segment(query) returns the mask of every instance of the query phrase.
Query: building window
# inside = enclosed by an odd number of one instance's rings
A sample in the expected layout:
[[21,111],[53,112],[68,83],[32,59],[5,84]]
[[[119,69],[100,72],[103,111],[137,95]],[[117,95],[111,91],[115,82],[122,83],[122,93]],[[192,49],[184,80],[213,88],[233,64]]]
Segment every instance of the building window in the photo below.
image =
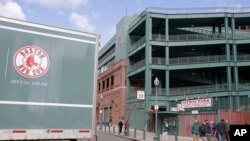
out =
[[100,91],[101,87],[99,82],[98,85],[98,91]]
[[105,87],[105,81],[102,81],[102,88],[104,91]]
[[111,86],[115,85],[114,84],[114,76],[111,76]]
[[109,77],[106,81],[106,86],[108,89],[109,85]]

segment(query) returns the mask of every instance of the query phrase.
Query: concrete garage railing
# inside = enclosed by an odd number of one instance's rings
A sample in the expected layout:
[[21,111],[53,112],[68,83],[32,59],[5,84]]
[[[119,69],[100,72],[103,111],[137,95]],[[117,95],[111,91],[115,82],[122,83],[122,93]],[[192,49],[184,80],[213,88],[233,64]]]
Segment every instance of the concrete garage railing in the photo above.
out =
[[138,40],[136,42],[132,43],[130,48],[129,51],[131,51],[137,48],[143,44],[144,42],[145,44],[146,39],[145,41],[145,36],[142,37]]
[[189,94],[204,93],[217,92],[228,91],[228,85],[226,84],[220,84],[216,85],[212,85],[202,86],[186,87],[172,88],[170,90],[170,95],[187,95]]
[[141,60],[134,64],[130,66],[129,71],[132,71],[142,67],[145,66],[145,60],[143,60],[145,59]]
[[173,58],[169,59],[169,63],[172,64],[187,64],[202,63],[208,63],[221,62],[225,62],[227,60],[225,55],[217,55],[213,56],[205,56],[189,57]]

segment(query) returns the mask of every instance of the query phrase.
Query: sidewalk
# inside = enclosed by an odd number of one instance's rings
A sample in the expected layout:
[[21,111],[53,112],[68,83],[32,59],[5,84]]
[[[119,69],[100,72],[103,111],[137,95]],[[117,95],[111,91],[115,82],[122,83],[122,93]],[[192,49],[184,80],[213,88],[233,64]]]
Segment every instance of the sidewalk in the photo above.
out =
[[[118,134],[118,126],[115,125],[111,127],[106,126],[104,126],[103,125],[102,132],[103,132],[113,135],[122,137],[131,139],[139,141],[149,141],[154,141],[154,133],[150,132],[146,132],[146,139],[144,140],[143,137],[143,131],[139,130],[129,129],[129,135],[125,135],[124,132],[124,127],[122,133],[120,134]],[[177,136],[178,140],[179,141],[192,141],[192,138],[190,137]],[[168,135],[168,141],[175,141],[175,136],[173,135]],[[101,129],[99,125],[97,128],[97,131],[101,131]],[[160,141],[162,141],[162,133],[160,136]],[[106,127],[106,131],[105,128],[105,127]]]

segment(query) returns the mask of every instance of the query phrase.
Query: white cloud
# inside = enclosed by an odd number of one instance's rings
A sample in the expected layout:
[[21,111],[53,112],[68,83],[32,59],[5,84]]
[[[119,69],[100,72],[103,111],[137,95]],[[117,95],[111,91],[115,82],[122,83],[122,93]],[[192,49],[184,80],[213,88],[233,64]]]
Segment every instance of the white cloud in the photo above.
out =
[[71,23],[72,24],[82,30],[86,32],[94,32],[95,28],[96,27],[92,26],[88,17],[83,15],[78,14],[78,13],[75,12],[71,14],[69,18],[69,20]]
[[70,8],[75,9],[83,5],[86,5],[88,2],[88,0],[26,0],[26,2],[30,3],[37,4],[48,7],[63,8]]
[[26,20],[26,17],[23,11],[21,6],[17,3],[11,0],[5,0],[1,2],[0,3],[0,14],[1,16],[13,18],[17,19]]

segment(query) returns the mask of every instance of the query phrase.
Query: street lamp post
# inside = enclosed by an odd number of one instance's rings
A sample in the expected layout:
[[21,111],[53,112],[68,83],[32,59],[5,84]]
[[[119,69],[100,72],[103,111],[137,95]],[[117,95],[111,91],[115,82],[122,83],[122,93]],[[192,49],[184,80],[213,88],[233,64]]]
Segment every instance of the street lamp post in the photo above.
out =
[[102,104],[101,104],[103,96],[102,95],[101,93],[100,98],[100,112],[101,122],[100,126],[101,124],[101,132],[102,130],[102,126],[103,122],[102,124],[103,121],[103,117],[102,119],[103,115]]
[[157,77],[156,77],[154,81],[154,84],[156,88],[156,101],[154,109],[155,109],[155,132],[154,141],[159,141],[158,134],[158,126],[157,128],[158,120],[158,110],[159,106],[158,103],[158,99],[157,88],[159,84],[159,81]]

